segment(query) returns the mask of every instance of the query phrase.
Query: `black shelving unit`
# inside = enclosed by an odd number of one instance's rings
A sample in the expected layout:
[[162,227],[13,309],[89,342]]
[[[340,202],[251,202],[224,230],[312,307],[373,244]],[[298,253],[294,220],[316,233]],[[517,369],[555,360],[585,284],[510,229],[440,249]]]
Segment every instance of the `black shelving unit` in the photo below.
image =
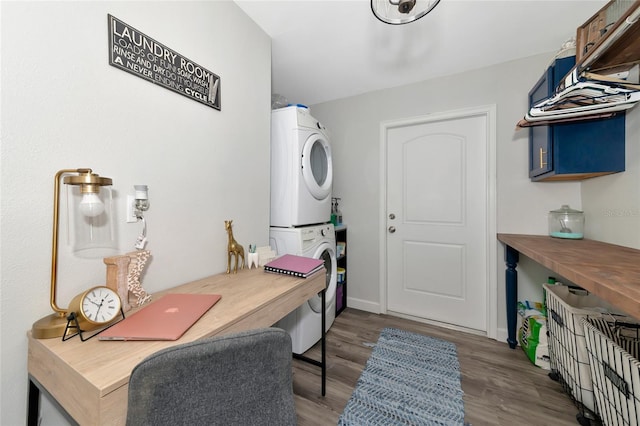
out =
[[339,248],[336,249],[337,264],[337,268],[341,268],[344,269],[343,278],[342,280],[338,279],[336,291],[336,318],[347,306],[347,227],[344,225],[336,225],[335,230],[336,246],[343,245],[344,247],[341,253],[338,252]]

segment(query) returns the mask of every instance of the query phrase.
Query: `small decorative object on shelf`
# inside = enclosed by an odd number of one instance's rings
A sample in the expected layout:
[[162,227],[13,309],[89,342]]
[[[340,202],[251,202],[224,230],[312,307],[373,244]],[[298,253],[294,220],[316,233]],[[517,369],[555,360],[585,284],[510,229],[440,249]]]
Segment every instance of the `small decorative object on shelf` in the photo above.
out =
[[343,225],[342,224],[342,213],[339,207],[339,202],[342,198],[333,197],[332,200],[331,219],[331,223],[335,226]]
[[116,256],[106,257],[102,260],[106,265],[106,286],[117,292],[120,298],[123,312],[128,312],[132,307],[129,302],[128,293],[128,287],[127,283],[128,279],[128,270],[131,259],[128,255],[118,255]]
[[577,239],[582,239],[585,220],[584,213],[578,210],[572,209],[567,205],[563,205],[560,209],[550,211],[548,214],[548,219],[549,235],[554,238]]
[[237,273],[239,260],[240,256],[242,258],[241,269],[245,268],[245,257],[244,250],[243,246],[238,243],[233,237],[232,224],[232,220],[227,220],[229,221],[225,221],[225,228],[228,234],[228,246],[227,250],[228,264],[226,272],[228,275],[231,271],[231,259],[232,255],[235,256],[235,260],[234,273]]
[[[127,312],[134,307],[138,307],[151,300],[151,296],[143,287],[141,281],[141,276],[151,256],[150,250],[138,250],[127,254],[104,258],[103,260],[107,267],[106,286],[117,292],[122,302],[122,311]],[[136,297],[135,303],[130,302],[131,295]]]
[[[125,318],[120,298],[116,291],[106,286],[96,286],[74,297],[69,305],[68,313],[66,317],[67,323],[62,337],[62,341],[68,340],[78,335],[83,342],[93,337],[101,331],[101,328],[108,327]],[[82,334],[88,331],[95,331],[92,335],[86,336]]]
[[140,306],[151,300],[151,295],[146,292],[141,283],[141,276],[144,269],[150,256],[150,250],[141,250],[129,253],[127,255],[131,260],[128,267],[127,286],[128,291],[136,297],[136,301],[135,306],[139,307]]
[[262,247],[257,247],[256,251],[258,255],[258,259],[259,263],[258,266],[262,266],[276,258],[276,251],[272,250],[270,246],[266,246]]
[[253,265],[257,268],[259,265],[259,255],[256,251],[256,246],[250,244],[249,247],[249,251],[247,255],[248,259],[248,269],[251,269]]

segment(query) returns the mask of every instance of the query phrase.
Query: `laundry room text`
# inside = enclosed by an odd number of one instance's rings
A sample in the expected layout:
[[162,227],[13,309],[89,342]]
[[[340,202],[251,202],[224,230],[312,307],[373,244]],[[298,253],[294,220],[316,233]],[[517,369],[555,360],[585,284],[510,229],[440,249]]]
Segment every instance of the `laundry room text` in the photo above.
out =
[[112,15],[108,15],[109,39],[109,64],[113,66],[218,110],[221,110],[220,87],[220,77],[207,69],[188,59],[143,33],[119,20]]

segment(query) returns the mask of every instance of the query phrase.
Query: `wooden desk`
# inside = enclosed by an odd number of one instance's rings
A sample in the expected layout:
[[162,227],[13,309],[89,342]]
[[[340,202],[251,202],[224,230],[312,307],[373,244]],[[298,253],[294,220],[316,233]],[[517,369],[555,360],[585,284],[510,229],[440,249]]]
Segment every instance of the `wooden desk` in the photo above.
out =
[[624,311],[629,315],[640,319],[640,250],[586,239],[580,240],[560,239],[547,236],[508,234],[498,234],[498,240],[506,244],[505,260],[507,265],[506,276],[508,343],[514,349],[517,343],[516,336],[517,274],[516,268],[520,253],[528,257],[573,283],[583,288]]
[[[306,279],[264,272],[261,267],[251,270],[242,270],[236,274],[220,274],[182,285],[154,295],[155,299],[166,293],[184,293],[221,294],[223,298],[178,340],[171,342],[138,342],[100,341],[96,338],[82,342],[77,336],[64,342],[60,338],[50,339],[35,339],[28,332],[28,369],[32,391],[36,384],[46,390],[75,421],[82,425],[125,425],[129,379],[132,369],[146,356],[168,347],[216,335],[264,327],[269,327],[319,292],[324,293],[326,285],[326,274],[323,270]],[[35,403],[34,397],[29,395],[29,404]]]

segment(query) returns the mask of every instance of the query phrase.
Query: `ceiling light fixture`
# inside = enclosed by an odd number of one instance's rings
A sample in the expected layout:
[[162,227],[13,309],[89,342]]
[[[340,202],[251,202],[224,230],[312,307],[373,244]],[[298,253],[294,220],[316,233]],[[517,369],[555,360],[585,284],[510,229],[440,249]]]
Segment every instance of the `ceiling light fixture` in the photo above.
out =
[[371,9],[376,18],[385,23],[393,25],[397,25],[409,23],[417,20],[424,16],[437,6],[440,0],[371,0]]

